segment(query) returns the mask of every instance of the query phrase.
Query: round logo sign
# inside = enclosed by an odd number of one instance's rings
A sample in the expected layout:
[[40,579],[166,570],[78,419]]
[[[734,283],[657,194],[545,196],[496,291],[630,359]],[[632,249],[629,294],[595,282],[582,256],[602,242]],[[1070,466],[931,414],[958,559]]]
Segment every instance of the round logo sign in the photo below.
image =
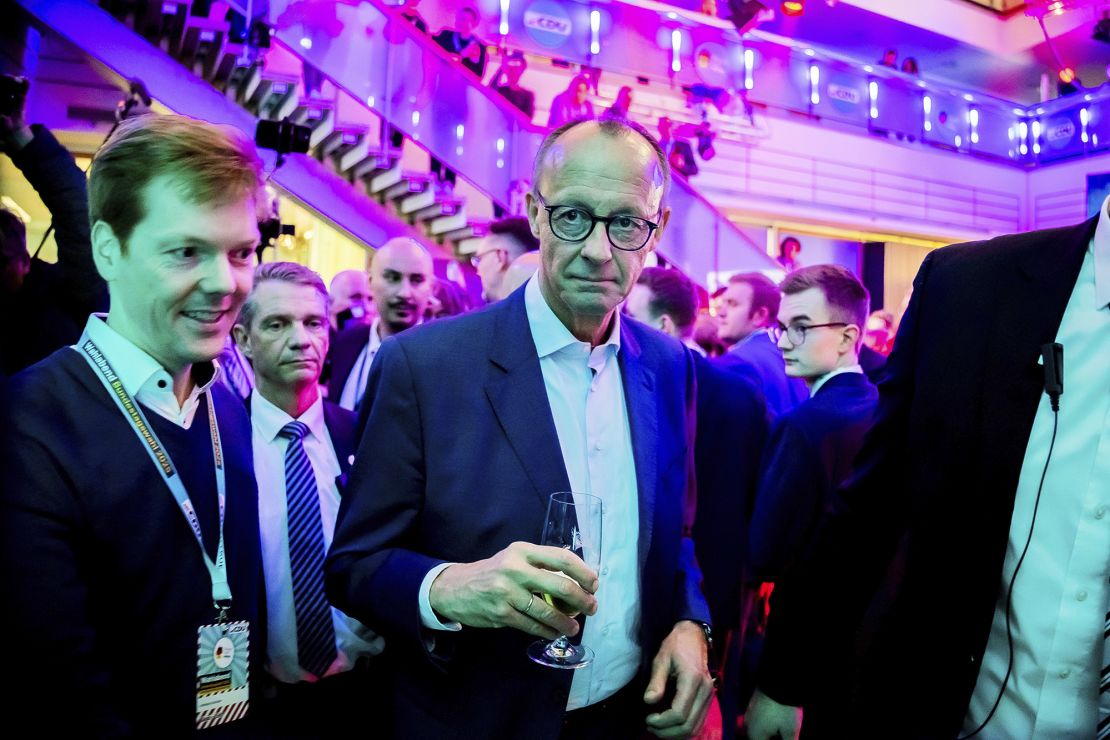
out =
[[562,46],[572,33],[573,27],[570,17],[561,5],[551,0],[539,0],[530,5],[524,12],[523,21],[527,33],[538,43],[548,48],[556,48]]

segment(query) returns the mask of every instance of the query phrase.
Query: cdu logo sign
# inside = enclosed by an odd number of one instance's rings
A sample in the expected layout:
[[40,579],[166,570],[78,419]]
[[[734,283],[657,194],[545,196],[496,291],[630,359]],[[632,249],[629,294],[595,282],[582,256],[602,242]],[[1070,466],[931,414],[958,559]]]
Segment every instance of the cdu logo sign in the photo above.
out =
[[536,42],[548,48],[557,48],[563,45],[574,29],[570,17],[560,4],[548,0],[539,0],[527,8],[523,17],[524,25],[527,32]]

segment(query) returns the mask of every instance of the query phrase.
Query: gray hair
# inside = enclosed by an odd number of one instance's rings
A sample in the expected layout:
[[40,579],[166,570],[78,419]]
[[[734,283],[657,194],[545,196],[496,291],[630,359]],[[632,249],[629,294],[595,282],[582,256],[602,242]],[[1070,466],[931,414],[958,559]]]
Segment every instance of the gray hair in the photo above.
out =
[[292,262],[270,262],[259,265],[254,272],[252,289],[243,305],[236,323],[250,329],[256,309],[255,294],[261,284],[271,281],[283,282],[291,284],[313,287],[324,301],[326,315],[330,300],[326,286],[318,273],[302,265]]

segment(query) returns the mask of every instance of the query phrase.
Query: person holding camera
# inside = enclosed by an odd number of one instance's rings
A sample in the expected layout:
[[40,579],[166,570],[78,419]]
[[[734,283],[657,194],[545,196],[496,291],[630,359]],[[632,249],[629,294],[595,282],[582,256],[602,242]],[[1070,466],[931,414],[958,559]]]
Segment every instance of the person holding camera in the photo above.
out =
[[91,252],[86,178],[70,154],[44,126],[25,124],[24,105],[29,84],[26,79],[7,75],[0,78],[0,151],[8,155],[36,191],[51,213],[57,246],[57,261],[54,265],[29,254],[24,223],[16,213],[0,207],[0,312],[13,319],[0,324],[0,375],[9,376],[41,360],[54,351],[78,340],[89,313],[107,308],[106,286],[96,271]]

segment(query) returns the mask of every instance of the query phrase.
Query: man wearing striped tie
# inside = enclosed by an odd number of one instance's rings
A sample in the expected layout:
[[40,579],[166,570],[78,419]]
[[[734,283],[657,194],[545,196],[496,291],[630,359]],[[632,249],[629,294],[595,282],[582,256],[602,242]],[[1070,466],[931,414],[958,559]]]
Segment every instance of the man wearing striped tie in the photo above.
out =
[[259,484],[259,516],[267,599],[267,683],[260,717],[270,731],[283,738],[334,737],[383,695],[381,662],[373,659],[382,652],[383,640],[364,626],[331,607],[324,594],[322,561],[332,533],[355,442],[355,414],[321,399],[318,382],[329,343],[328,292],[317,273],[291,262],[261,264],[234,330],[237,346],[253,365],[257,385],[249,401],[256,478]]
[[[882,383],[876,421],[855,464],[856,472],[826,509],[827,517],[807,569],[794,589],[776,588],[759,675],[759,689],[746,718],[750,738],[795,737],[802,711],[832,681],[858,680],[852,703],[833,718],[809,711],[802,734],[838,737],[1087,739],[1108,734],[1105,621],[1110,590],[1110,207],[1108,198],[1094,217],[1078,225],[938,249],[923,262]],[[865,611],[896,552],[899,576],[865,622]],[[822,661],[826,644],[863,647],[853,666]],[[858,631],[866,621],[878,622],[878,629]]]

